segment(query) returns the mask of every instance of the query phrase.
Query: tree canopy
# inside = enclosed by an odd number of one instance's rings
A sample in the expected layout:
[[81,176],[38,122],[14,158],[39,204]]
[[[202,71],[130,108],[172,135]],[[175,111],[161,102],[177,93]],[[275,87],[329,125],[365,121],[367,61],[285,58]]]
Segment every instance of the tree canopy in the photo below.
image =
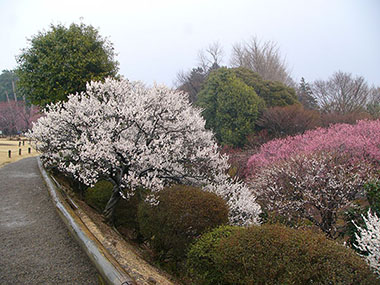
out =
[[310,86],[308,82],[307,83],[303,77],[302,77],[298,86],[297,91],[297,95],[298,99],[303,106],[307,109],[313,110],[317,110],[318,108],[318,103],[316,99],[313,95],[313,93]]
[[347,113],[361,112],[365,110],[371,94],[371,89],[363,77],[359,76],[354,76],[350,73],[339,71],[333,74],[328,80],[316,80],[311,87],[313,94],[317,100],[322,112],[328,113],[349,114]]
[[3,70],[1,74],[0,75],[0,102],[5,101],[11,100],[15,100],[15,94],[14,92],[15,84],[18,79],[18,78],[14,71],[7,70]]
[[267,108],[271,107],[292,105],[298,103],[297,97],[294,89],[283,84],[283,83],[276,81],[265,80],[257,73],[253,72],[253,71],[243,67],[233,68],[231,69],[239,79],[243,81],[247,85],[253,88],[259,97],[261,97],[265,102]]
[[238,43],[233,46],[231,60],[232,67],[244,67],[256,73],[265,80],[280,82],[288,86],[295,86],[294,82],[291,77],[289,69],[284,59],[281,54],[277,43],[272,41],[261,41],[256,37],[252,37],[248,42]]
[[[260,208],[246,186],[242,183],[230,179],[226,173],[228,168],[227,157],[219,153],[211,132],[205,129],[205,123],[198,109],[193,107],[184,94],[169,89],[164,86],[145,87],[142,83],[108,79],[103,83],[94,81],[88,85],[86,91],[76,95],[70,95],[67,102],[48,106],[44,116],[34,125],[31,136],[39,142],[45,164],[56,166],[62,171],[70,174],[87,185],[95,184],[99,179],[107,179],[114,184],[113,194],[105,209],[105,217],[110,217],[120,196],[127,198],[143,187],[155,193],[172,184],[182,184],[202,187],[206,190],[215,193],[225,199],[230,207],[230,220],[235,223],[246,224],[257,222]],[[154,197],[148,201],[155,202]]]
[[68,94],[84,91],[86,87],[86,83],[92,80],[104,80],[105,77],[112,76],[116,76],[118,71],[118,62],[114,59],[115,55],[112,43],[105,38],[102,38],[94,27],[82,24],[71,24],[68,28],[60,24],[50,26],[50,30],[46,32],[40,32],[29,40],[30,47],[23,49],[21,54],[17,59],[18,65],[17,74],[19,77],[19,81],[18,85],[22,93],[25,94],[32,104],[43,106],[52,102],[54,103],[62,100],[66,100]]
[[198,105],[204,109],[202,114],[206,120],[206,128],[212,129],[215,133],[216,138],[224,145],[243,146],[246,141],[246,137],[254,131],[256,121],[259,115],[260,110],[264,107],[265,103],[256,93],[254,89],[246,84],[236,76],[233,70],[225,68],[221,68],[212,72],[206,81],[202,90],[198,96]]

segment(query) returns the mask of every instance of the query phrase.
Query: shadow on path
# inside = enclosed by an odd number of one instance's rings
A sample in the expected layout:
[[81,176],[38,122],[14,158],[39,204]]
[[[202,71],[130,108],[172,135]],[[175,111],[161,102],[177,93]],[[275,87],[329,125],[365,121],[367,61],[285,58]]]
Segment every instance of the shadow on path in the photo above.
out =
[[97,271],[75,240],[71,237],[68,230],[56,212],[38,168],[36,157],[24,159],[0,168],[0,284],[98,284]]

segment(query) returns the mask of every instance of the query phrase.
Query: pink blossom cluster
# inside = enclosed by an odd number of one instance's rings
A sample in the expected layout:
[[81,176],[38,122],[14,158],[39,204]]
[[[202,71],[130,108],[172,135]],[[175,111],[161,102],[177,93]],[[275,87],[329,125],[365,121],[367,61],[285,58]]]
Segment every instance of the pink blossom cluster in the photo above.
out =
[[271,212],[274,211],[284,216],[290,220],[302,218],[307,218],[328,235],[332,236],[336,233],[335,225],[338,210],[346,206],[358,196],[363,195],[363,185],[369,180],[374,179],[376,172],[372,165],[365,161],[357,162],[350,162],[345,155],[340,152],[317,152],[310,154],[300,154],[267,166],[255,175],[249,179],[250,188],[258,197],[265,209]]
[[9,101],[7,102],[0,102],[0,131],[3,131],[4,134],[15,134],[20,132],[24,132],[32,126],[32,122],[36,121],[41,115],[39,112],[39,108],[35,106],[29,106],[23,101]]
[[379,165],[380,159],[380,119],[371,121],[366,120],[358,121],[356,125],[342,124],[335,124],[328,128],[320,128],[308,131],[303,134],[274,140],[262,145],[259,152],[250,157],[247,164],[248,176],[253,176],[263,167],[269,164],[282,160],[287,159],[292,156],[298,154],[309,154],[318,151],[337,151],[352,156],[353,159],[361,160],[365,159]]

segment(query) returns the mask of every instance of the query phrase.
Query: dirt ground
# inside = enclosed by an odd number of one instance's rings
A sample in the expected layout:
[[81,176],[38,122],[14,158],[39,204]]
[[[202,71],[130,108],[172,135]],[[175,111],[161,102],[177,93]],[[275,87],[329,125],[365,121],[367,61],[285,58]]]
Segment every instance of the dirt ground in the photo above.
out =
[[103,217],[85,203],[74,196],[72,196],[79,208],[76,213],[82,221],[98,240],[117,261],[131,277],[135,280],[137,284],[146,285],[158,284],[167,285],[174,285],[179,284],[172,277],[155,267],[145,260],[143,251],[136,245],[124,238],[117,232],[115,230],[105,223]]
[[[19,138],[0,138],[0,167],[1,167],[9,163],[15,162],[22,159],[39,155],[39,154],[35,149],[35,143],[30,144],[28,139],[23,137]],[[28,152],[28,148],[31,148],[31,152],[29,155]],[[9,150],[11,150],[11,158],[9,158]],[[19,149],[21,149],[21,155],[19,155]],[[19,142],[21,142],[21,146],[19,148]]]

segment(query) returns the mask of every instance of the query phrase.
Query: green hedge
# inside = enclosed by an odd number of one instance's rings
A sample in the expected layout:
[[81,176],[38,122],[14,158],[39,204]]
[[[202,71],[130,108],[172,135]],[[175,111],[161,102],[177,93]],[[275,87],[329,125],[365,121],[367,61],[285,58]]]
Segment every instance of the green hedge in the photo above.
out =
[[188,255],[188,268],[196,284],[379,284],[379,280],[372,273],[365,261],[352,251],[328,239],[323,235],[308,231],[304,231],[288,228],[281,225],[264,225],[241,229],[227,228],[219,228],[201,237],[190,249]]

